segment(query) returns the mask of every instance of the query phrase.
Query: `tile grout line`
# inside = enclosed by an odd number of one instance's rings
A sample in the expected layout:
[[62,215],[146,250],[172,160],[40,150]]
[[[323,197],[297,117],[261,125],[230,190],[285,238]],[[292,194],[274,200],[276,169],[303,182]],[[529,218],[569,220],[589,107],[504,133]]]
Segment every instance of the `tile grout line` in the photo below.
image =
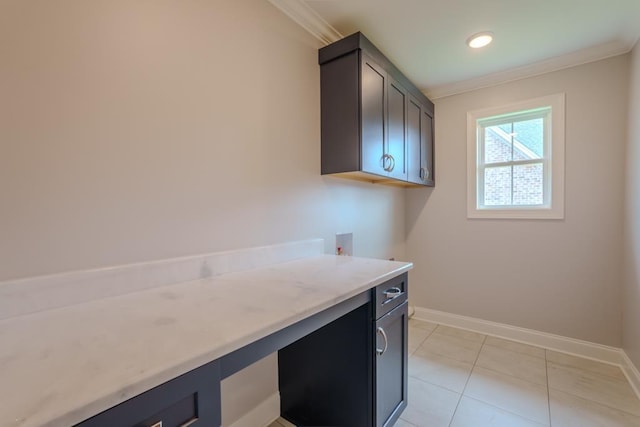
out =
[[[437,327],[436,325],[436,327],[429,331],[428,335],[421,341],[413,352],[412,352],[407,356],[411,356],[416,353],[416,352],[433,333]],[[418,321],[420,320],[415,320]],[[421,320],[420,322],[422,322]]]
[[[438,324],[434,324],[437,326],[432,329],[428,331],[428,333],[424,339],[417,345],[415,350],[409,354],[407,355],[410,357],[414,355],[417,351],[426,341],[433,333],[437,328]],[[414,427],[418,427],[412,423],[402,418],[402,414],[399,418]],[[417,319],[413,319],[416,320],[414,321],[428,323]],[[420,380],[419,378],[412,377],[415,379]],[[407,376],[410,377],[410,375]],[[428,322],[431,323],[433,322]]]
[[424,344],[428,338],[432,335],[433,335],[433,334],[437,328],[437,325],[436,327],[429,331],[429,333],[425,338],[420,345]]
[[[522,381],[542,386],[543,385],[530,379],[520,377],[513,374],[497,370],[491,367],[485,366],[480,366],[480,368],[502,375]],[[530,354],[519,352],[509,349],[484,343],[482,349],[486,346],[498,350],[515,354],[517,357],[526,356],[533,358],[538,359],[545,361],[545,371],[546,369],[546,359],[530,355]]]
[[483,347],[484,347],[487,337],[487,335],[484,335],[484,336],[480,349],[477,354],[473,364],[471,372],[470,372],[464,387],[463,388],[455,408],[452,414],[451,419],[448,425],[450,427],[452,423],[458,409],[460,403],[472,374],[475,367],[478,359]]
[[[614,411],[620,412],[633,417],[640,417],[637,415],[624,409],[618,407],[612,406],[608,403],[605,403],[601,401],[595,400],[591,398],[582,396],[571,391],[555,388],[554,390],[581,400],[599,405],[607,408]],[[602,374],[597,372],[590,371],[582,368],[569,365],[562,365],[552,361],[550,362],[556,364],[559,369],[572,369],[583,370],[590,374],[594,374],[610,378],[616,378],[606,374]],[[550,384],[548,388],[550,392]],[[628,383],[628,380],[625,381]]]
[[[538,348],[545,352],[544,356],[540,357],[528,352],[524,351],[517,350],[500,346],[495,344],[485,343],[485,345],[497,349],[509,351],[517,354],[539,359],[546,359],[546,349],[541,347],[534,346],[526,344],[523,344],[531,347]],[[500,338],[501,340],[515,343],[520,344],[519,342],[503,338]],[[487,337],[491,337],[488,334]]]
[[[485,404],[515,416],[542,425],[537,421],[505,408],[496,405],[480,398],[476,397],[464,396],[471,399]],[[509,374],[505,373],[481,366],[479,366],[480,368],[502,375],[513,378],[520,381],[528,382],[533,384],[540,385],[540,384]],[[490,335],[486,335],[485,339],[482,344],[480,352],[486,346],[497,348],[515,353],[519,355],[523,354],[527,355],[526,353],[522,353],[511,350],[498,347],[492,345],[487,343],[486,340]],[[479,352],[473,365],[472,373],[476,366],[480,354]],[[470,379],[470,376],[462,392],[466,391],[466,388]],[[545,354],[545,358],[539,358],[545,360],[545,368],[546,366],[546,352]]]

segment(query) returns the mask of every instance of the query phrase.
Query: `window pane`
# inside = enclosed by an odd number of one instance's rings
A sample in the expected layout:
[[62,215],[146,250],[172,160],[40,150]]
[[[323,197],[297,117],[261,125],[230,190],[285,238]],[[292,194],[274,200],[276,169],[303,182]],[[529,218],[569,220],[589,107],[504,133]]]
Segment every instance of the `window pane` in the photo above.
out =
[[501,167],[486,168],[484,175],[484,206],[502,206],[511,205],[511,166]]
[[514,160],[519,160],[538,159],[543,157],[544,153],[544,118],[537,118],[523,121],[518,121],[513,123],[514,144]]
[[[512,160],[511,133],[511,122],[507,125],[492,126],[484,128],[484,162],[487,164],[503,162],[508,162]],[[504,130],[506,127],[507,131]]]
[[513,167],[513,205],[539,205],[543,204],[543,166],[540,162],[535,164],[519,165]]

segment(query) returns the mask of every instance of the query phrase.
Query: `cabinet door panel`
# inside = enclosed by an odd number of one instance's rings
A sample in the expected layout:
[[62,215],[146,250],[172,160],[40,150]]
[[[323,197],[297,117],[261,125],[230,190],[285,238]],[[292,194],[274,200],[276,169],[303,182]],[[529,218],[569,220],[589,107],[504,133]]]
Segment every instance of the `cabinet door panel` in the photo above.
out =
[[421,146],[423,147],[421,150],[421,166],[425,169],[424,176],[424,182],[426,185],[433,186],[435,181],[434,162],[434,121],[432,116],[427,111],[423,111],[421,124],[422,140]]
[[407,351],[408,303],[406,302],[379,319],[376,324],[376,427],[382,427],[391,426],[397,419],[407,404],[407,370],[408,356]]
[[385,139],[386,83],[386,73],[367,57],[363,54],[362,63],[362,86],[361,90],[362,128],[361,154],[362,158],[362,171],[383,175],[385,173],[382,164],[382,157],[385,152]]
[[405,89],[396,82],[390,80],[388,88],[388,139],[386,153],[390,157],[384,161],[389,176],[400,179],[406,179],[405,151],[406,147],[406,117],[407,93]]
[[408,176],[408,181],[414,183],[425,184],[421,177],[422,157],[424,150],[423,138],[421,126],[422,107],[419,103],[410,97],[408,105],[408,148],[407,152]]

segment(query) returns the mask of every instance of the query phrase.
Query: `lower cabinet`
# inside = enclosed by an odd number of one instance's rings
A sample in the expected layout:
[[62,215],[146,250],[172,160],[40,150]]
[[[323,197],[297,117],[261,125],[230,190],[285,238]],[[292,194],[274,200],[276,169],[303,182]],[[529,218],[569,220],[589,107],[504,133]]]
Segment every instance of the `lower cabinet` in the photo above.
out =
[[220,368],[218,362],[212,362],[171,380],[76,425],[76,427],[172,427],[193,426],[208,427],[221,426],[220,388]]
[[375,363],[376,411],[376,427],[384,427],[393,425],[407,405],[407,364],[408,360],[407,343],[408,319],[408,302],[404,303],[376,321],[377,342]]
[[393,425],[407,405],[407,334],[408,328],[407,275],[403,274],[372,289],[370,302],[280,350],[278,356],[281,415],[295,425],[304,426],[384,427]]

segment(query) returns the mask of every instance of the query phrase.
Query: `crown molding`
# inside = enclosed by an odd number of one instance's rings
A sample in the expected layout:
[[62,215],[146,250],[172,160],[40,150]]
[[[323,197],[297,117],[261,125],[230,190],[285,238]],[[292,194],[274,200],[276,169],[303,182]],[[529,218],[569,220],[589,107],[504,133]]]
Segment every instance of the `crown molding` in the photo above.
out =
[[[615,41],[581,50],[523,66],[470,79],[428,87],[421,91],[432,100],[518,80],[568,68],[600,60],[630,52],[639,41],[633,39],[631,42]],[[267,0],[301,26],[325,45],[330,44],[345,37],[302,0]]]
[[304,2],[300,0],[267,0],[301,26],[320,41],[326,45],[330,44],[343,38],[343,35],[334,28],[321,17],[309,6]]
[[592,47],[523,66],[487,75],[447,84],[437,85],[423,91],[432,100],[492,86],[564,69],[592,62],[627,53],[633,49],[635,43],[626,43],[619,41],[612,42]]

